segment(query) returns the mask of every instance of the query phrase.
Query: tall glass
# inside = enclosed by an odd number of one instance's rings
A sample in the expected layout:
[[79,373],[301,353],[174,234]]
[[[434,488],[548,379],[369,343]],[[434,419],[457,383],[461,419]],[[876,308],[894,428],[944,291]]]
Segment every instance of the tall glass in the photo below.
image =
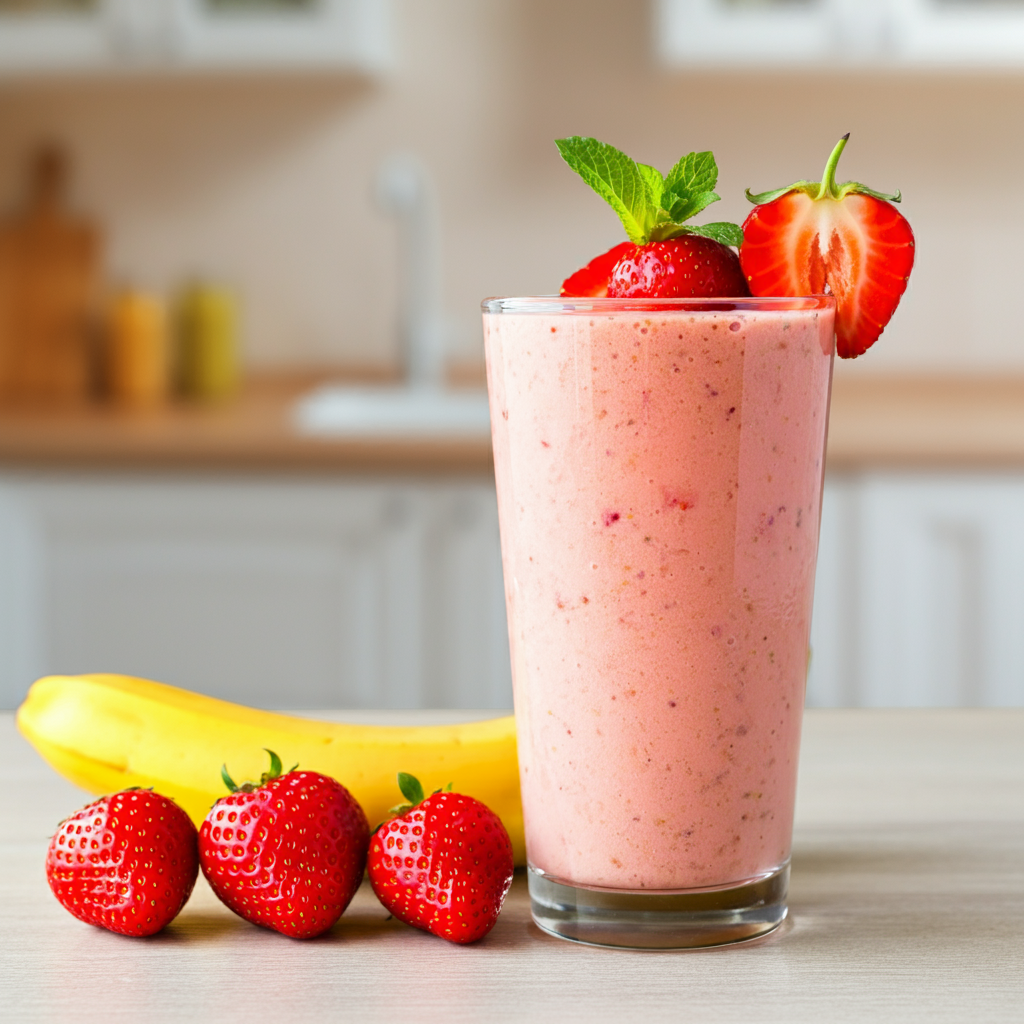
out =
[[554,935],[590,943],[638,948],[706,946],[752,938],[774,928],[785,918],[800,728],[804,698],[834,341],[834,299],[823,297],[667,300],[500,298],[482,304],[532,910],[537,925]]

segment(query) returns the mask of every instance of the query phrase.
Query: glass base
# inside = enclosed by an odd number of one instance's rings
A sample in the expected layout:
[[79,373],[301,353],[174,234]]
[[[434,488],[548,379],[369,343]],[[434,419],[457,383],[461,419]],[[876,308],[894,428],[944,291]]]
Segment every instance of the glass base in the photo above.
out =
[[567,940],[594,945],[649,950],[698,948],[735,943],[763,936],[780,925],[786,917],[790,868],[789,862],[767,875],[725,887],[662,891],[634,891],[576,886],[555,879],[530,865],[528,879],[533,920],[544,932]]

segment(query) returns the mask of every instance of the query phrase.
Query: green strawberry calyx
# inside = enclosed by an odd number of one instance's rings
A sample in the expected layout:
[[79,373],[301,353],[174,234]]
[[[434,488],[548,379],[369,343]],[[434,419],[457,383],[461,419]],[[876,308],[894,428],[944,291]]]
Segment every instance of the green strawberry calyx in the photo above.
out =
[[565,162],[585,180],[617,213],[630,240],[637,246],[690,234],[707,237],[726,245],[739,246],[743,239],[741,227],[729,222],[716,222],[700,225],[684,223],[721,198],[714,190],[717,184],[718,170],[713,154],[709,151],[689,153],[678,161],[666,176],[652,166],[636,162],[614,147],[593,138],[575,136],[555,141]]
[[837,184],[835,177],[839,159],[850,137],[850,133],[846,133],[838,142],[830,155],[820,182],[803,180],[783,188],[755,194],[748,188],[745,193],[748,200],[756,206],[771,202],[790,192],[797,191],[804,192],[813,200],[829,199],[840,201],[850,194],[862,194],[884,201],[896,203],[901,202],[901,194],[898,189],[895,193],[885,193],[874,190],[858,182],[849,181]]
[[[388,813],[392,817],[400,816],[422,802],[426,797],[421,783],[415,776],[404,772],[398,772],[397,779],[399,788],[406,800],[390,808]],[[452,783],[448,783],[445,791],[452,792]],[[443,791],[439,789],[434,791],[431,796]]]
[[[225,764],[221,767],[221,777],[229,792],[251,792],[270,781],[279,777],[283,774],[288,774],[282,772],[282,762],[279,756],[273,751],[266,748],[262,748],[268,753],[270,760],[269,771],[262,773],[259,783],[248,781],[240,785],[236,784],[230,775]],[[289,772],[296,770],[298,763],[290,768]]]

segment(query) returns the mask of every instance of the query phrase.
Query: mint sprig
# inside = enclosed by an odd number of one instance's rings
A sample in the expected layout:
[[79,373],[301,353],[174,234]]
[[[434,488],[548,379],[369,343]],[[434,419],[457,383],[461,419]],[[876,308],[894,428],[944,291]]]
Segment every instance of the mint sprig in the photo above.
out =
[[711,151],[688,153],[664,176],[654,167],[636,162],[614,147],[592,138],[575,136],[555,141],[562,157],[617,213],[630,240],[637,245],[692,234],[706,236],[726,245],[739,246],[744,238],[738,225],[728,222],[694,225],[684,223],[721,198],[714,190],[717,184],[718,168]]

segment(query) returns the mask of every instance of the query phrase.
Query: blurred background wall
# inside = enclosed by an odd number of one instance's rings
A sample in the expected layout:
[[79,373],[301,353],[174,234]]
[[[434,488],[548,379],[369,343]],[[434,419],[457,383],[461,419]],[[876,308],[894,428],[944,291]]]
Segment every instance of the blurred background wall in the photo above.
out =
[[110,269],[116,278],[167,288],[192,271],[235,281],[246,299],[246,358],[251,366],[386,362],[394,357],[397,246],[392,224],[371,203],[371,181],[382,158],[396,150],[418,153],[434,176],[442,214],[446,303],[459,328],[455,355],[480,358],[478,303],[485,294],[553,292],[567,273],[621,236],[616,218],[560,161],[552,139],[565,134],[592,134],[666,170],[687,149],[713,148],[722,171],[715,219],[745,217],[744,187],[761,190],[818,175],[838,135],[853,132],[840,174],[885,190],[901,187],[919,242],[919,262],[908,293],[882,344],[866,359],[839,367],[841,374],[887,370],[970,371],[1024,368],[1024,346],[1006,299],[1014,293],[1024,221],[1024,141],[1015,127],[1024,109],[1024,77],[1018,74],[903,72],[684,72],[661,69],[653,56],[651,6],[599,0],[394,0],[394,69],[379,80],[324,75],[6,84],[0,90],[0,203],[12,204],[23,186],[26,152],[41,138],[65,143],[74,161],[73,199],[108,231]]
[[[70,156],[71,205],[98,225],[105,236],[105,279],[168,297],[189,277],[234,286],[241,300],[244,369],[280,379],[302,367],[320,374],[398,367],[402,244],[395,222],[373,201],[376,172],[393,153],[414,154],[436,187],[443,252],[443,304],[454,325],[449,356],[471,367],[482,364],[479,300],[490,294],[554,293],[567,274],[623,237],[616,216],[562,164],[552,140],[568,134],[594,135],[665,171],[687,150],[712,148],[722,171],[713,219],[743,220],[749,207],[743,195],[818,176],[837,138],[852,132],[839,174],[887,192],[899,187],[918,240],[917,266],[903,302],[881,341],[864,359],[837,363],[829,453],[808,700],[823,705],[1022,704],[1024,692],[1024,347],[1013,311],[1024,230],[1024,141],[1016,127],[1024,108],[1024,4],[1020,1],[892,0],[892,9],[1017,18],[1016,55],[999,70],[977,46],[973,70],[797,69],[775,56],[776,68],[671,68],[656,58],[655,3],[602,0],[391,0],[391,57],[380,74],[356,70],[8,75],[0,45],[0,211],[23,206],[30,157],[41,142],[54,142]],[[292,391],[260,406],[247,389],[215,413],[174,399],[140,414],[95,403],[60,415],[0,410],[0,706],[16,706],[32,678],[43,673],[120,670],[271,707],[507,707],[511,694],[493,483],[487,463],[486,415],[476,448],[382,462],[342,455],[310,476],[312,442],[295,440]],[[807,12],[850,6],[821,0],[670,0],[678,11]],[[90,0],[0,0],[0,9],[88,5]],[[204,453],[226,430],[242,447],[213,464]]]

